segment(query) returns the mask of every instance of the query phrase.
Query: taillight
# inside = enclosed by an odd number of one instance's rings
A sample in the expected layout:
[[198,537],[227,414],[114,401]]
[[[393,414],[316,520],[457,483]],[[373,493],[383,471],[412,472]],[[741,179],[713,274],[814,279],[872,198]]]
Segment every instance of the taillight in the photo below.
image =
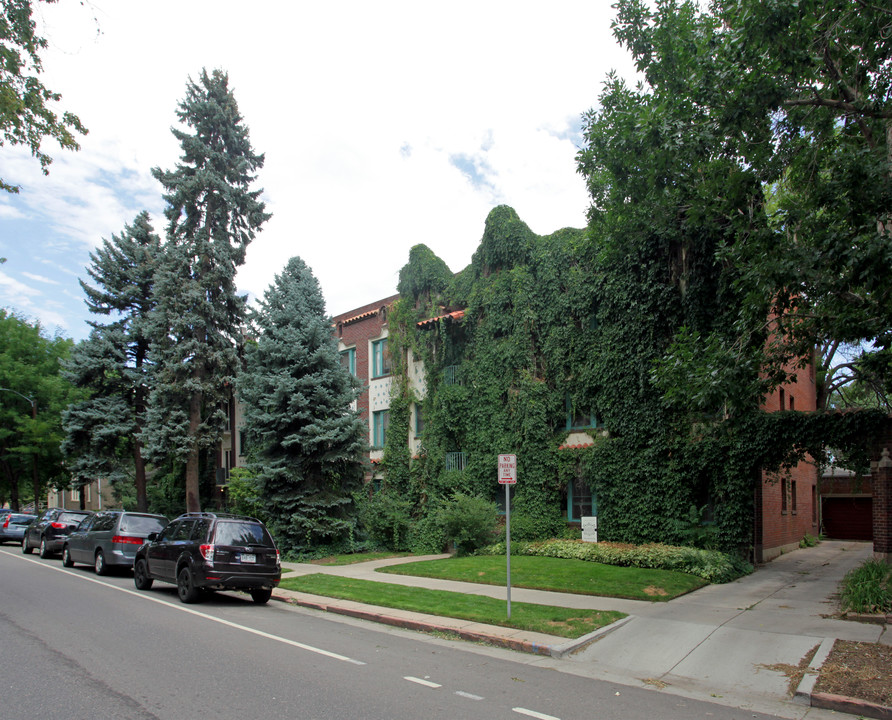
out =
[[214,560],[214,556],[215,546],[211,544],[203,544],[199,546],[200,552],[205,561],[212,564]]
[[68,525],[64,523],[57,522],[53,522],[49,525],[55,529],[59,530],[60,529],[64,529],[68,527]]
[[140,537],[124,536],[113,536],[112,543],[119,544],[128,544],[141,545],[144,543],[144,539]]
[[276,565],[277,567],[280,566],[280,552],[277,548],[276,553]]
[[9,522],[11,518],[11,515],[7,514],[7,516],[3,524],[3,528],[5,529],[8,528]]

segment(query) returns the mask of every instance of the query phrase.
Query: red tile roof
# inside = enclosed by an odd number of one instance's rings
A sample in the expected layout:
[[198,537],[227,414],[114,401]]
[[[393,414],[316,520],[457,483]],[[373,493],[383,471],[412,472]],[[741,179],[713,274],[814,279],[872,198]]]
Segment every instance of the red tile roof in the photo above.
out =
[[417,327],[425,327],[434,324],[440,320],[448,318],[454,320],[461,320],[465,314],[465,310],[459,310],[424,320],[417,323]]

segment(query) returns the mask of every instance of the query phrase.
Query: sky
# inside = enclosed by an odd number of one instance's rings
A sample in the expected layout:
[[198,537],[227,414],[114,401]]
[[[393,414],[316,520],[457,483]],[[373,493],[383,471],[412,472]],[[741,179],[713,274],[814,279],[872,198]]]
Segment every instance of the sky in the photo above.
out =
[[238,291],[260,298],[292,256],[302,257],[320,283],[328,314],[336,315],[395,294],[398,276],[414,245],[424,243],[456,273],[468,265],[482,235],[486,216],[493,207],[510,204],[537,235],[567,227],[583,227],[589,200],[574,158],[582,145],[582,114],[595,107],[608,71],[634,80],[633,62],[610,34],[613,11],[608,0],[553,0],[549,2],[455,1],[450,3],[259,0],[249,3],[226,0],[59,0],[58,4],[36,3],[35,17],[50,46],[42,53],[44,85],[63,95],[59,108],[74,112],[88,129],[78,152],[63,151],[51,140],[42,146],[54,159],[47,177],[25,148],[0,145],[0,177],[22,187],[19,195],[0,194],[0,302],[54,334],[81,340],[90,332],[80,279],[89,281],[90,252],[147,210],[162,238],[165,224],[161,189],[150,170],[173,170],[181,152],[171,130],[189,78],[197,79],[203,68],[226,70],[254,149],[266,157],[255,184],[272,216],[253,240],[237,276]]

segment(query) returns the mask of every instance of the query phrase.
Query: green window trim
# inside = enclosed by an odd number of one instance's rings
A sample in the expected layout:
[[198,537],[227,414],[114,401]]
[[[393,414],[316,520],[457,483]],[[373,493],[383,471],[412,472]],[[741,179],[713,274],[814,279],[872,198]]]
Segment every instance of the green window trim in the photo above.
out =
[[567,489],[566,516],[568,521],[580,522],[583,516],[597,516],[597,498],[595,493],[581,478],[577,478],[567,484]]
[[387,430],[389,426],[389,410],[382,410],[373,412],[372,444],[373,448],[379,449],[385,447]]
[[351,375],[356,376],[356,352],[355,347],[351,348],[347,348],[339,353],[342,365],[349,371]]
[[571,396],[568,392],[565,397],[566,419],[566,430],[570,431],[575,430],[579,430],[594,429],[599,427],[600,423],[596,413],[592,411],[588,412],[580,411],[575,409]]
[[392,371],[392,364],[387,337],[372,342],[372,377],[376,378],[390,375]]

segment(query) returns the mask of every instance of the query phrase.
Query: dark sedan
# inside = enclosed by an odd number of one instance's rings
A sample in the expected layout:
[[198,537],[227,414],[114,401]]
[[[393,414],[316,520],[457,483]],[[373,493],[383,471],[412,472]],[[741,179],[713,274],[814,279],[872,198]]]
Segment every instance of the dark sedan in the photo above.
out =
[[92,515],[92,511],[68,510],[57,508],[51,508],[46,511],[26,529],[22,539],[22,552],[29,555],[35,548],[39,548],[40,557],[46,558],[60,551],[67,536],[86,518]]

